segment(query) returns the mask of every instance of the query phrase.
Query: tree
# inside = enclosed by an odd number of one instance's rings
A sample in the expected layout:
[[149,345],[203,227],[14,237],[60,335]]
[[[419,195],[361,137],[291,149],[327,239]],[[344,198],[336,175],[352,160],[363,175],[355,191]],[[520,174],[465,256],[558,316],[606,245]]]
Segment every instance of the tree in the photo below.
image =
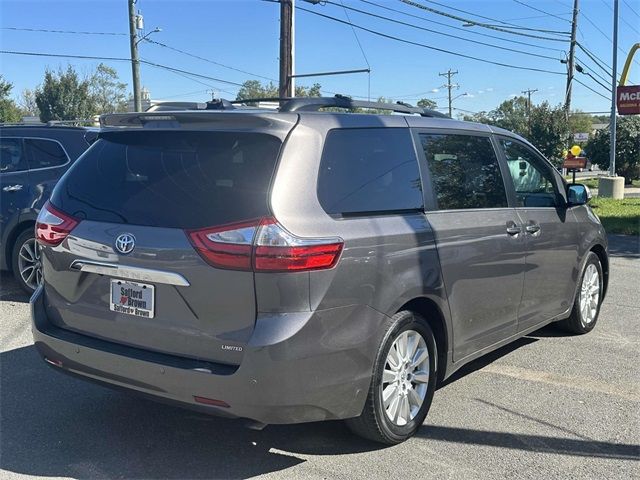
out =
[[258,80],[247,80],[242,85],[237,95],[236,100],[242,100],[254,98],[278,98],[278,87],[271,82],[264,85]]
[[99,114],[119,112],[123,112],[127,110],[127,106],[126,83],[120,82],[116,70],[102,63],[97,66],[96,72],[91,77],[89,81],[89,91],[95,105],[95,113]]
[[296,97],[321,97],[321,84],[316,83],[311,86],[313,87],[308,88],[304,86],[296,86],[295,93]]
[[21,117],[20,112],[13,99],[10,98],[10,93],[14,86],[9,82],[4,80],[3,76],[0,74],[0,122],[18,122]]
[[549,159],[560,165],[562,161],[562,152],[566,144],[569,137],[569,130],[564,109],[559,105],[552,107],[546,100],[542,103],[531,107],[531,116],[530,120],[531,128],[529,135],[525,134],[530,142],[544,154]]
[[24,116],[39,116],[40,113],[37,105],[35,95],[35,91],[30,89],[25,88],[22,92],[19,102],[18,102],[21,113]]
[[521,135],[526,138],[548,158],[558,164],[561,160],[562,152],[568,142],[569,130],[564,111],[560,105],[553,107],[546,101],[538,105],[532,105],[529,109],[527,97],[515,97],[501,103],[495,110],[464,116],[464,120],[494,125]]
[[418,100],[417,105],[419,107],[429,109],[436,109],[437,107],[437,103],[433,100],[425,98]]
[[580,133],[591,133],[592,129],[593,117],[590,115],[582,113],[580,110],[575,110],[569,117],[569,130],[571,134]]
[[[243,83],[237,95],[236,100],[242,100],[254,98],[277,98],[279,94],[278,87],[272,82],[264,84],[257,80],[248,80]],[[297,86],[295,90],[296,97],[317,97],[321,96],[321,85],[315,82],[311,87],[301,86]]]
[[[624,177],[626,183],[631,183],[631,181],[640,178],[640,116],[630,116],[618,117],[616,133],[616,172]],[[587,143],[585,149],[589,158],[603,169],[608,169],[610,165],[610,128],[608,127],[597,132]]]
[[95,102],[90,92],[90,79],[80,80],[76,72],[70,64],[64,72],[61,68],[56,72],[46,70],[43,85],[36,90],[36,103],[40,111],[41,121],[46,122],[52,120],[66,120],[87,119],[96,112]]

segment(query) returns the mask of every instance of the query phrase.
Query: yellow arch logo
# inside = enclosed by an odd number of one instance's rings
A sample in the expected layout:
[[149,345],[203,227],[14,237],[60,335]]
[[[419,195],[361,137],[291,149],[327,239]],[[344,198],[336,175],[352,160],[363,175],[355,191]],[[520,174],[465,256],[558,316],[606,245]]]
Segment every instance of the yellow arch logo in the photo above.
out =
[[633,58],[637,50],[640,49],[640,43],[635,43],[632,47],[627,57],[621,76],[619,84],[621,86],[625,86],[628,79],[630,69]]

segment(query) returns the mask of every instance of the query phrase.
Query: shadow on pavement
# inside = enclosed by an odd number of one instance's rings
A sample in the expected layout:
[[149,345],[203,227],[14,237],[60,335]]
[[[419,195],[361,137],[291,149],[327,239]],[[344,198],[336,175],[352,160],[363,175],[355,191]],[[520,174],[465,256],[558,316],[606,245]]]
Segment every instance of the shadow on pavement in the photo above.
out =
[[632,235],[615,235],[612,234],[608,235],[609,249],[609,254],[612,256],[618,256],[636,258],[640,258],[640,237]]
[[0,271],[0,300],[25,303],[29,302],[30,295],[25,292],[18,284],[14,278],[12,272]]
[[498,349],[486,354],[471,362],[463,366],[447,379],[439,385],[439,389],[444,388],[449,385],[474,372],[481,369],[502,357],[522,347],[536,342],[537,338],[531,338],[527,336],[518,339]]
[[262,431],[247,430],[239,422],[196,413],[113,391],[53,371],[43,363],[32,345],[0,354],[1,389],[0,406],[2,433],[0,437],[0,468],[17,473],[47,477],[98,478],[153,478],[162,479],[193,478],[243,478],[286,469],[305,461],[296,455],[335,455],[377,450],[384,446],[362,440],[352,435],[341,421],[287,426],[270,426]]
[[625,460],[640,460],[640,446],[631,444],[619,444],[592,440],[574,439],[563,437],[554,437],[526,434],[517,434],[505,432],[487,431],[440,426],[424,426],[418,431],[417,436],[424,439],[466,444],[486,446],[509,449],[524,450],[539,453],[546,453]]

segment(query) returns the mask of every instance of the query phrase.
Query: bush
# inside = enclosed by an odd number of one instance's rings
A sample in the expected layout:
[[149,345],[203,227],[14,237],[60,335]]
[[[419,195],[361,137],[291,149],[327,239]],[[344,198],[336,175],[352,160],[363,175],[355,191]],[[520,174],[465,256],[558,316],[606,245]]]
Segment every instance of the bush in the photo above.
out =
[[[618,118],[616,132],[616,173],[625,177],[625,182],[629,185],[632,181],[640,178],[640,116],[627,116]],[[602,169],[609,169],[610,163],[610,128],[608,127],[597,132],[593,138],[588,141],[585,148],[587,154],[593,163],[597,164]]]

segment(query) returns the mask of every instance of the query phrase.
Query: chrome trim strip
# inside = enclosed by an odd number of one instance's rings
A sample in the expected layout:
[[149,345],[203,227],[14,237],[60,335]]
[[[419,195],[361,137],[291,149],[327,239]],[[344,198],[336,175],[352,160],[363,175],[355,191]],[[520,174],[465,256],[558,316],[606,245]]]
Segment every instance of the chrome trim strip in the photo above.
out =
[[74,260],[68,269],[73,270],[128,279],[136,281],[145,281],[180,286],[191,286],[185,277],[177,273],[115,264],[97,262],[85,260]]

